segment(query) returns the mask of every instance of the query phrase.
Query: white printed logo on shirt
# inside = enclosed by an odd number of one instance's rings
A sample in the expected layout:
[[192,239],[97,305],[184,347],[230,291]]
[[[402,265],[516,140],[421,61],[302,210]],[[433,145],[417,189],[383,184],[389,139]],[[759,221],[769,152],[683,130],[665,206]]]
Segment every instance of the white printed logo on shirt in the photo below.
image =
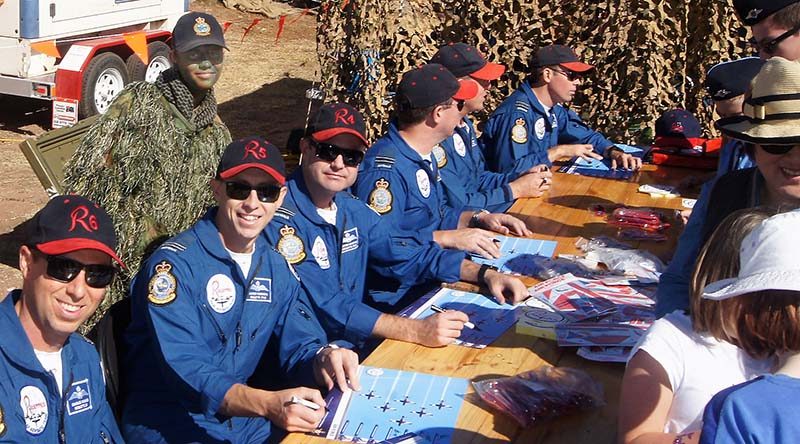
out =
[[454,146],[455,150],[459,156],[464,157],[466,156],[466,148],[465,143],[461,135],[457,133],[453,135]]
[[416,173],[416,178],[418,186],[420,192],[424,198],[429,198],[431,191],[431,186],[428,175],[423,169],[419,169]]
[[321,237],[317,236],[313,243],[312,250],[312,254],[321,269],[325,270],[330,268],[330,263],[327,248],[324,242]]
[[541,140],[543,139],[546,131],[546,126],[544,118],[540,117],[535,123],[534,127],[535,133],[537,138]]
[[47,401],[42,391],[37,386],[24,386],[20,391],[20,406],[23,412],[27,432],[33,435],[39,435],[45,430],[48,419],[48,410]]
[[92,409],[92,399],[88,379],[83,379],[72,384],[67,394],[67,411],[70,416]]
[[229,276],[222,274],[216,274],[210,278],[207,284],[207,301],[211,308],[216,312],[222,314],[227,313],[234,305],[236,298],[236,292],[234,284]]
[[359,247],[359,238],[357,226],[348,230],[343,233],[342,243],[342,247],[341,252],[344,253],[355,250]]

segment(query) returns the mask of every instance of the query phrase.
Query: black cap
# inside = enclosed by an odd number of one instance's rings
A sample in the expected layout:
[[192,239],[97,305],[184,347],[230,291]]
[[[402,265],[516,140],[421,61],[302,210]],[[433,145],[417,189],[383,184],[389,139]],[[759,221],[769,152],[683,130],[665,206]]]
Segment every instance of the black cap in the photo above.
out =
[[505,66],[499,64],[487,62],[483,55],[474,47],[461,42],[457,43],[451,43],[440,48],[429,62],[440,64],[447,68],[455,77],[459,78],[469,76],[477,79],[490,81],[498,79],[505,71]]
[[201,12],[189,12],[179,18],[172,32],[172,40],[173,48],[179,52],[185,52],[202,45],[214,45],[226,48],[223,31],[219,23],[212,15]]
[[370,146],[366,138],[366,126],[363,118],[360,112],[351,106],[345,103],[330,103],[322,106],[311,119],[305,134],[318,141],[324,141],[332,138],[340,134],[350,134],[357,137],[363,142],[365,146]]
[[760,70],[765,61],[757,57],[748,57],[714,65],[708,72],[704,85],[712,99],[716,101],[725,100],[745,94],[749,87],[751,81]]
[[529,65],[533,68],[539,68],[548,66],[559,65],[572,71],[579,72],[585,72],[594,68],[595,66],[581,62],[575,52],[567,46],[555,44],[539,48],[534,54]]
[[30,231],[25,244],[31,246],[48,255],[59,255],[85,249],[97,250],[108,255],[115,261],[124,267],[116,252],[117,240],[113,223],[108,214],[96,204],[88,199],[79,195],[60,195],[52,198],[33,218]]
[[752,26],[762,21],[772,14],[787,6],[796,3],[800,0],[734,0],[733,3],[737,14],[746,26]]
[[468,100],[474,98],[478,92],[478,85],[472,80],[460,81],[448,70],[443,65],[431,63],[419,67],[406,72],[402,78],[397,91],[397,100],[400,107],[415,109],[425,108],[444,102],[450,98],[458,100]]
[[252,136],[231,142],[225,149],[217,169],[217,178],[225,180],[245,170],[251,168],[259,169],[267,173],[281,185],[285,184],[285,164],[279,149],[274,145],[259,136]]

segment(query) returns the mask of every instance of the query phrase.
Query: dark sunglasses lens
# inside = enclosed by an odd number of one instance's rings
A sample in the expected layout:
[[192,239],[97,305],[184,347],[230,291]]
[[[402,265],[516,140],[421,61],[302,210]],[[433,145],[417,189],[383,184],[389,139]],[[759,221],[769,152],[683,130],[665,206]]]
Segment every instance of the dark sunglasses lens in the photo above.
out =
[[322,160],[330,162],[334,161],[339,154],[338,150],[333,145],[325,143],[317,143],[316,148],[317,156]]
[[461,100],[457,101],[456,103],[458,111],[462,111],[465,105],[465,101]]
[[237,200],[245,200],[249,195],[252,188],[247,185],[235,182],[226,182],[226,193],[229,198]]
[[52,277],[60,281],[68,282],[74,279],[80,272],[82,268],[82,265],[76,261],[65,258],[54,256],[49,256],[47,260],[47,274]]
[[102,288],[108,286],[114,278],[116,271],[113,267],[102,265],[88,265],[85,267],[86,271],[86,284],[95,288]]
[[334,145],[326,143],[317,143],[317,157],[328,162],[333,162],[340,154],[343,158],[343,161],[346,166],[353,167],[358,166],[364,158],[364,153],[359,150],[344,149]]
[[363,159],[364,155],[363,151],[356,150],[342,149],[341,152],[345,166],[354,167],[359,165]]
[[766,152],[770,154],[777,155],[782,155],[788,153],[795,145],[760,145],[761,148]]
[[280,193],[281,187],[276,185],[268,185],[256,188],[258,200],[265,203],[270,203],[275,202],[278,198]]

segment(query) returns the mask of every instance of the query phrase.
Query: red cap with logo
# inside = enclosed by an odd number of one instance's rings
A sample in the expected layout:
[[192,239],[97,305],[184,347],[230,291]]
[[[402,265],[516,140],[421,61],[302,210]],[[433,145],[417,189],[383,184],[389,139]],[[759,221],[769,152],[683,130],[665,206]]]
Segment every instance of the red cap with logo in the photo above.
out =
[[247,169],[252,168],[259,169],[267,173],[281,185],[285,185],[285,164],[279,149],[273,144],[258,136],[252,136],[231,142],[225,149],[217,169],[217,177],[224,180],[234,176]]
[[113,223],[108,214],[98,205],[86,198],[78,195],[61,195],[54,197],[34,216],[29,234],[25,244],[35,248],[45,254],[55,256],[85,249],[97,250],[108,255],[121,266],[126,267],[116,253],[117,240]]

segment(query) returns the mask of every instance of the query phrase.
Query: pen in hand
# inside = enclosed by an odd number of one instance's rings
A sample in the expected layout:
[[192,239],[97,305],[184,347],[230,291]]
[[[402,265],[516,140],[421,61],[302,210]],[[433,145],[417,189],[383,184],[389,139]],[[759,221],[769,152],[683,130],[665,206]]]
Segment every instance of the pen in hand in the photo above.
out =
[[[431,310],[437,313],[443,313],[448,311],[434,304],[430,306]],[[481,331],[480,328],[471,322],[468,321],[464,323],[465,328],[466,327],[477,331]]]
[[321,406],[311,401],[297,397],[298,396],[292,396],[289,402],[292,404],[299,404],[304,406],[310,409],[315,411],[320,410]]

